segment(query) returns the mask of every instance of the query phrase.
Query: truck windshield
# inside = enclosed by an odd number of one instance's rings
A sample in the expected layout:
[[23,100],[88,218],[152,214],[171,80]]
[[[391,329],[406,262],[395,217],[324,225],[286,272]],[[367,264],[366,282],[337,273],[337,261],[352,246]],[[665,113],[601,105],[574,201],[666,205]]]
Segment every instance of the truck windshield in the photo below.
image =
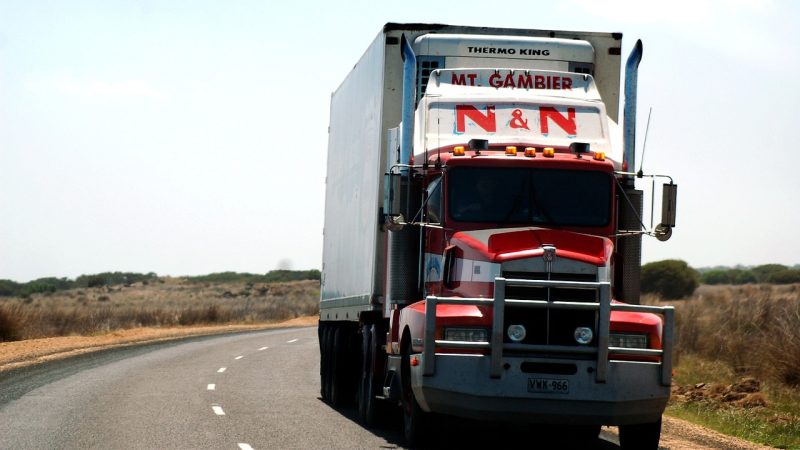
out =
[[600,227],[608,225],[610,220],[612,179],[608,174],[600,172],[572,170],[517,168],[486,168],[458,167],[450,170],[448,177],[448,211],[451,218],[457,221],[472,222],[487,222],[501,224],[521,224]]

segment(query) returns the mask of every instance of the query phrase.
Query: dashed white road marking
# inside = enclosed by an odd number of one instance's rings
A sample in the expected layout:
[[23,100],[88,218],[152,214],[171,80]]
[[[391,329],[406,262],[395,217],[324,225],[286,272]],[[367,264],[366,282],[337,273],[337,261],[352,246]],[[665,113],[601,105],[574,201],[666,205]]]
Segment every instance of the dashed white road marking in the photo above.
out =
[[221,416],[221,415],[225,415],[225,413],[222,408],[223,407],[217,406],[212,406],[212,410],[213,410],[215,414]]
[[267,349],[270,347],[265,347],[267,346],[263,347],[262,347],[258,349],[258,351],[262,351]]
[[249,444],[245,443],[238,443],[238,447],[242,450],[253,450],[253,449]]
[[217,373],[222,373],[226,371],[226,367],[222,367],[218,369]]
[[216,389],[216,385],[214,384],[208,384],[207,386],[207,390],[210,391],[214,391]]
[[293,343],[298,341],[298,339],[294,339],[287,341],[287,343]]
[[235,360],[239,360],[243,358],[243,355],[242,355],[235,357]]

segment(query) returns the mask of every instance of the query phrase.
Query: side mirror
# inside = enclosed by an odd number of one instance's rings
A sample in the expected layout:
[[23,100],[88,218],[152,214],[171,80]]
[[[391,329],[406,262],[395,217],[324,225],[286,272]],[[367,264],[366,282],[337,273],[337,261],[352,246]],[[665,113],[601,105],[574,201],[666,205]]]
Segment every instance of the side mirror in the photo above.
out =
[[385,184],[386,186],[384,200],[384,228],[388,230],[396,231],[403,228],[402,224],[405,220],[402,214],[401,203],[402,176],[397,173],[385,173]]
[[384,229],[398,230],[402,228],[401,223],[405,221],[402,216],[401,194],[402,190],[402,174],[398,171],[392,171],[393,166],[399,162],[399,128],[389,129],[387,147],[388,151],[384,184],[383,212],[384,216]]
[[656,236],[659,240],[664,241],[668,240],[671,236],[673,227],[675,227],[676,217],[677,184],[672,183],[662,185],[662,215],[661,222],[656,228]]

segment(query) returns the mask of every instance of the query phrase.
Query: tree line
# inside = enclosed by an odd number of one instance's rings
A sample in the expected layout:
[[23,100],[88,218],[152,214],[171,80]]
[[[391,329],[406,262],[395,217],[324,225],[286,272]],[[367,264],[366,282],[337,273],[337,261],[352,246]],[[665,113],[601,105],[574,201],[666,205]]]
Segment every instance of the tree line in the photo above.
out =
[[738,285],[754,283],[775,284],[787,284],[800,283],[800,266],[791,267],[779,264],[768,264],[750,267],[722,267],[695,269],[689,266],[685,261],[677,260],[664,260],[646,264],[642,267],[641,280],[641,289],[643,293],[653,293],[661,295],[664,299],[678,299],[690,296],[700,284],[707,284],[711,285],[726,284]]
[[[0,279],[0,297],[9,296],[28,297],[33,294],[48,293],[77,288],[87,288],[108,286],[129,285],[139,282],[145,284],[160,281],[160,277],[154,272],[144,273],[122,272],[105,272],[97,274],[82,275],[74,279],[51,277],[41,278],[23,283],[5,279]],[[256,283],[268,283],[303,280],[321,280],[321,274],[319,270],[313,269],[311,270],[275,270],[262,274],[227,272],[213,273],[208,275],[183,277],[191,282],[202,283],[231,283],[235,282]]]

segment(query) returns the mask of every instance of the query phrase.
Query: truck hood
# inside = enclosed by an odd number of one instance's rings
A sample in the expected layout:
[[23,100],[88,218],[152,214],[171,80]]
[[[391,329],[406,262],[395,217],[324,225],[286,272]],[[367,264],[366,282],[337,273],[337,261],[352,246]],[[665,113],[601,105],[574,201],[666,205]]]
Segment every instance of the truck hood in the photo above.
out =
[[522,228],[490,229],[457,232],[451,237],[450,244],[459,248],[463,254],[462,258],[489,261],[499,263],[520,259],[540,256],[544,254],[543,246],[554,246],[558,257],[570,259],[583,262],[597,266],[606,266],[613,253],[613,243],[609,238],[561,230],[530,227]]

